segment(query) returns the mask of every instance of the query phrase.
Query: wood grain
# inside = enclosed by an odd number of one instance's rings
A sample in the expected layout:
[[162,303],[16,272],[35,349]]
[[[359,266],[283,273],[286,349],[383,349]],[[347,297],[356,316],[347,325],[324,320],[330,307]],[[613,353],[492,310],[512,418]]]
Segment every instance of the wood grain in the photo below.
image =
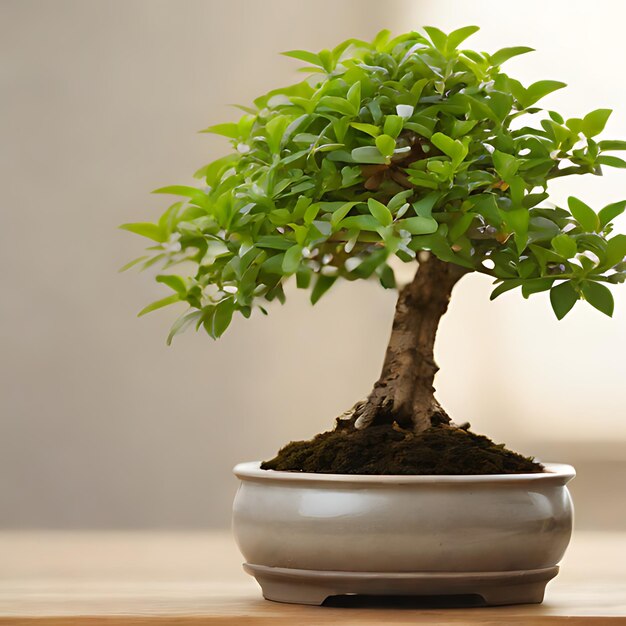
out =
[[419,600],[389,601],[359,599],[349,607],[308,607],[279,604],[262,600],[256,583],[241,571],[241,557],[228,533],[0,533],[0,626],[114,626],[165,625],[198,626],[202,624],[231,625],[317,625],[339,623],[343,625],[382,624],[482,624],[486,625],[549,624],[626,624],[626,534],[577,533],[562,567],[562,573],[547,588],[546,601],[542,605],[488,608],[449,608]]

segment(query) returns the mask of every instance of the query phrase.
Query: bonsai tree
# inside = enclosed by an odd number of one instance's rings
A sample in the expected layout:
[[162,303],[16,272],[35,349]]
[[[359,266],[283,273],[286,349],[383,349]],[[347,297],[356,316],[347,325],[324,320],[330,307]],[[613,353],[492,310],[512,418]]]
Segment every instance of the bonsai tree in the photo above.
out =
[[[230,138],[234,150],[196,172],[202,187],[170,186],[155,191],[182,197],[155,223],[124,224],[123,228],[153,240],[149,256],[134,260],[145,268],[160,263],[165,270],[184,262],[185,274],[161,273],[155,278],[174,293],[144,308],[140,315],[175,302],[187,302],[190,308],[174,324],[167,341],[192,324],[217,339],[226,331],[235,312],[248,318],[255,308],[266,314],[265,302],[285,301],[284,284],[294,277],[298,288],[310,289],[313,304],[340,280],[377,279],[385,289],[397,289],[391,259],[420,265],[412,282],[400,288],[391,335],[380,376],[368,396],[341,417],[335,432],[364,431],[386,424],[404,441],[445,428],[466,434],[468,428],[455,427],[434,396],[435,361],[432,353],[438,326],[456,283],[468,272],[480,272],[495,279],[492,299],[510,290],[520,290],[523,297],[547,291],[555,314],[560,320],[582,299],[610,317],[614,303],[608,286],[626,279],[626,235],[612,235],[612,221],[626,209],[625,200],[597,209],[572,196],[564,208],[547,203],[549,180],[581,174],[601,175],[603,166],[625,168],[626,161],[607,153],[626,149],[625,141],[597,140],[612,111],[600,108],[579,118],[564,119],[559,113],[536,106],[543,97],[566,85],[552,79],[525,86],[502,71],[500,66],[512,57],[532,51],[527,47],[508,47],[491,54],[458,48],[478,27],[468,25],[447,35],[433,26],[393,38],[384,30],[371,42],[352,39],[318,53],[297,50],[284,53],[305,63],[306,80],[259,97],[238,122],[220,124],[204,130]],[[289,445],[304,459],[312,457],[312,442]]]

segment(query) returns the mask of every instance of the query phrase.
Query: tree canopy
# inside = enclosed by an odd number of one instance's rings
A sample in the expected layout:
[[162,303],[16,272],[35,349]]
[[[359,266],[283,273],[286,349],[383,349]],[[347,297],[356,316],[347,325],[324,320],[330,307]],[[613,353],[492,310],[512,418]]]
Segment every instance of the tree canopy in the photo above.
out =
[[566,208],[547,204],[550,179],[577,174],[601,174],[603,166],[626,168],[626,161],[607,153],[626,149],[626,141],[598,140],[612,111],[600,108],[579,118],[564,119],[558,112],[537,107],[539,99],[566,85],[554,80],[542,80],[526,86],[503,72],[500,66],[512,57],[532,51],[527,47],[508,47],[491,54],[458,47],[479,28],[470,25],[447,34],[433,27],[392,38],[388,31],[381,31],[372,42],[351,39],[320,53],[297,50],[283,53],[305,63],[306,80],[259,97],[237,122],[220,124],[205,130],[231,139],[232,152],[200,169],[195,175],[206,187],[170,186],[155,191],[183,198],[168,208],[156,223],[131,223],[121,227],[153,240],[147,254],[127,265],[181,267],[179,273],[161,273],[155,278],[174,293],[144,308],[140,315],[182,300],[191,306],[175,323],[168,339],[193,324],[217,338],[223,334],[236,311],[247,317],[266,301],[284,301],[284,282],[294,275],[298,287],[310,290],[313,304],[339,279],[377,278],[385,289],[396,287],[390,258],[411,262],[420,251],[429,251],[440,259],[494,277],[496,285],[491,298],[519,287],[524,297],[547,290],[555,313],[561,320],[580,298],[611,316],[614,302],[607,285],[626,280],[626,234],[612,235],[612,221],[626,209],[626,200],[595,210],[578,198],[570,197]]

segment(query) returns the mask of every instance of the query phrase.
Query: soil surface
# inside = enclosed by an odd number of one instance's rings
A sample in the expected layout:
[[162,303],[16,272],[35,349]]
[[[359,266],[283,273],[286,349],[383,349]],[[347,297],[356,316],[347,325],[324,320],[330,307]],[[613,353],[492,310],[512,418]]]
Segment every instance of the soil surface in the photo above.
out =
[[511,451],[484,436],[475,434],[464,427],[436,426],[418,434],[403,430],[396,425],[382,424],[359,430],[352,428],[337,429],[319,434],[311,440],[292,442],[281,449],[276,457],[261,464],[261,469],[322,473],[391,475],[458,475],[538,473],[545,469],[540,463]]

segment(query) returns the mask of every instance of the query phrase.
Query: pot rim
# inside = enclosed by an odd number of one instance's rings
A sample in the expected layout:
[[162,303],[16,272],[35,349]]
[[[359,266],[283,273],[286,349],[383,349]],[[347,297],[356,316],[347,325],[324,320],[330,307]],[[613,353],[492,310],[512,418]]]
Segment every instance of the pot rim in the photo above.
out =
[[233,469],[233,473],[240,479],[266,483],[273,482],[301,483],[393,485],[408,484],[483,484],[514,484],[534,482],[565,484],[576,476],[576,471],[571,465],[556,463],[542,463],[547,471],[540,473],[499,474],[457,475],[373,475],[351,474],[331,474],[269,470],[262,470],[260,461],[238,463]]

